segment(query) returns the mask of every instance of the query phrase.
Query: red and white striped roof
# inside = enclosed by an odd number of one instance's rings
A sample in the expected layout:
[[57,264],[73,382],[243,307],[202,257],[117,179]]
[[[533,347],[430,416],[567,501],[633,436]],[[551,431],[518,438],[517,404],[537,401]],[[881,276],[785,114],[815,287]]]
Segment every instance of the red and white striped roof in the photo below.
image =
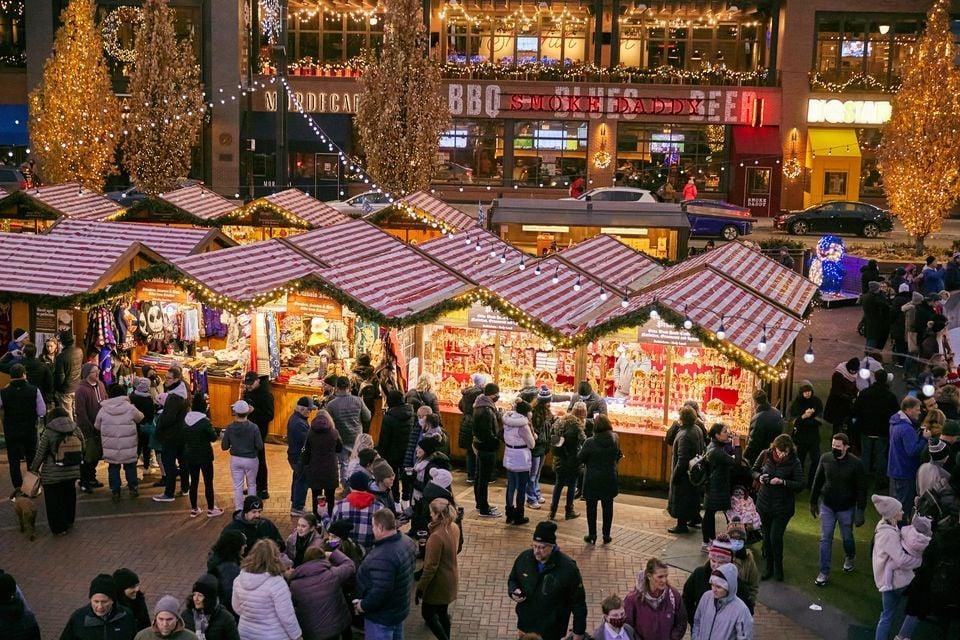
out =
[[404,197],[399,201],[444,224],[449,228],[458,231],[464,230],[476,225],[476,220],[471,216],[423,191],[419,191]]
[[672,267],[664,275],[665,279],[687,273],[700,267],[708,267],[735,280],[756,293],[772,301],[795,314],[800,315],[804,313],[812,300],[817,290],[816,285],[800,274],[740,242],[730,242],[718,248],[696,256]]
[[344,222],[291,237],[287,240],[321,262],[332,266],[367,259],[380,260],[382,256],[398,245],[402,246],[403,242],[367,221],[350,219]]
[[255,297],[313,273],[319,267],[315,262],[305,257],[279,240],[269,240],[186,257],[174,260],[173,264],[185,274],[213,291],[234,301],[248,301]]
[[63,216],[80,220],[102,221],[119,213],[122,209],[121,205],[76,183],[65,183],[55,185],[43,186],[21,191],[24,195],[56,211]]
[[350,218],[325,203],[312,197],[299,189],[291,188],[253,201],[247,205],[247,209],[254,209],[260,201],[269,203],[296,217],[315,228],[327,227],[347,220]]
[[524,268],[533,260],[530,256],[525,256],[522,252],[492,233],[475,226],[452,235],[446,235],[430,240],[418,246],[421,250],[458,273],[475,282],[483,282],[502,273],[519,268],[522,260]]
[[198,184],[179,188],[161,195],[161,199],[173,205],[182,211],[196,218],[204,220],[214,220],[235,212],[241,206]]
[[664,272],[664,268],[655,261],[642,253],[628,246],[612,236],[601,234],[562,250],[559,256],[583,270],[597,277],[622,291],[631,292],[642,288],[658,277]]
[[88,238],[64,236],[0,233],[0,290],[26,294],[58,296],[68,296],[93,291],[126,255],[132,258],[138,251],[148,252],[149,258],[159,257],[132,240]]
[[[61,219],[47,231],[46,235],[61,237],[65,236],[106,241],[123,239],[124,242],[138,241],[168,259],[174,259],[193,254],[203,249],[211,234],[217,232],[206,229],[171,227],[137,223],[93,222],[65,219]],[[224,235],[223,240],[233,243]]]
[[374,259],[363,259],[320,270],[316,273],[331,285],[368,307],[391,318],[401,318],[429,308],[473,288],[473,284],[435,263],[412,247],[399,243]]

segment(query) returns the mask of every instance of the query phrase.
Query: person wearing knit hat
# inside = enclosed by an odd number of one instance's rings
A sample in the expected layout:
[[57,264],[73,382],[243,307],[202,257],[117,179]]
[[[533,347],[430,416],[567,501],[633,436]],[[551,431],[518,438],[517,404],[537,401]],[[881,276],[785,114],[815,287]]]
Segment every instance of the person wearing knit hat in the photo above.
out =
[[557,547],[556,538],[557,524],[545,519],[535,526],[531,548],[520,553],[514,563],[508,579],[508,593],[516,605],[518,635],[525,633],[537,633],[546,640],[558,640],[567,636],[571,614],[573,618],[573,638],[580,640],[585,636],[587,611],[582,578],[576,562]]
[[116,601],[116,587],[112,577],[108,574],[99,574],[91,582],[88,592],[89,603],[73,612],[60,636],[61,640],[84,640],[96,638],[122,639],[127,640],[134,638],[138,629],[136,621],[130,610],[118,605]]
[[385,460],[381,458],[375,461],[372,466],[373,480],[369,486],[369,491],[374,494],[378,502],[384,507],[389,509],[396,514],[398,513],[397,504],[395,499],[392,493],[392,489],[396,482],[396,474],[392,466]]
[[434,468],[430,470],[430,482],[445,489],[449,489],[452,485],[453,477],[449,470],[441,468]]
[[550,405],[553,400],[553,393],[547,385],[540,385],[530,418],[530,422],[534,437],[535,443],[531,451],[531,466],[529,478],[525,489],[526,507],[533,509],[541,509],[545,499],[542,495],[540,479],[545,457],[549,449],[550,437],[550,430],[554,420]]
[[882,519],[889,520],[895,522],[900,519],[903,513],[903,506],[897,499],[887,496],[876,494],[871,496],[871,500]]
[[816,396],[812,383],[807,380],[803,380],[799,387],[797,396],[791,404],[788,416],[794,429],[793,436],[797,449],[797,456],[802,467],[806,467],[807,471],[805,475],[807,487],[812,486],[813,479],[819,460],[820,425],[823,414],[823,404],[820,398]]
[[152,625],[140,631],[133,640],[153,640],[161,638],[168,640],[197,640],[197,635],[193,632],[186,629],[181,615],[181,609],[179,601],[173,595],[165,595],[159,599],[154,608],[154,616]]
[[95,426],[96,418],[100,410],[101,403],[107,399],[107,392],[99,377],[99,370],[96,364],[87,362],[81,366],[81,379],[77,386],[75,394],[75,420],[84,437],[83,450],[83,462],[80,469],[81,475],[80,482],[81,490],[85,493],[92,493],[93,489],[104,486],[96,477],[96,467],[102,456],[102,443],[100,433]]
[[218,586],[218,581],[216,577],[210,574],[203,574],[193,585],[191,594],[188,598],[182,616],[185,628],[208,640],[233,640],[237,638],[237,622],[227,608],[219,601]]
[[472,411],[472,429],[473,437],[471,445],[476,454],[477,464],[476,481],[474,485],[474,498],[476,508],[482,518],[500,518],[501,512],[490,505],[488,488],[492,478],[500,443],[500,434],[503,430],[503,420],[501,412],[497,405],[500,395],[500,389],[496,383],[489,382],[484,386],[483,394],[476,398]]
[[128,608],[133,612],[137,625],[141,629],[147,627],[151,624],[151,620],[145,596],[140,588],[140,579],[131,569],[121,568],[112,573],[117,595],[117,603]]
[[874,494],[871,499],[881,518],[875,529],[872,553],[872,567],[875,584],[881,594],[882,610],[876,629],[876,638],[890,638],[894,619],[898,614],[905,596],[904,589],[914,580],[914,572],[922,563],[922,559],[905,552],[905,540],[898,522],[903,520],[904,507],[900,501],[892,497]]
[[342,519],[350,523],[351,527],[349,538],[364,549],[369,550],[372,546],[375,539],[373,535],[372,524],[372,513],[384,507],[370,490],[371,478],[365,471],[356,471],[350,477],[348,481],[350,492],[342,499],[336,502],[330,519],[332,523]]
[[0,628],[2,628],[2,637],[6,639],[37,639],[41,638],[40,630],[35,615],[27,606],[19,590],[15,578],[9,574],[0,570]]
[[264,501],[256,495],[247,495],[243,501],[241,509],[235,511],[231,520],[225,527],[224,531],[230,530],[239,532],[244,535],[248,551],[258,540],[266,538],[274,541],[282,552],[285,548],[285,543],[275,523],[263,516]]

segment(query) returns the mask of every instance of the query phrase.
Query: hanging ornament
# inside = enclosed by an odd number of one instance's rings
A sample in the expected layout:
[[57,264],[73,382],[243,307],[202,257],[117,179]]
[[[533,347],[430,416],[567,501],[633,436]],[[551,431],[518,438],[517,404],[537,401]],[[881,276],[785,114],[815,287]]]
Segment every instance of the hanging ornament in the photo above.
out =
[[606,125],[600,125],[604,128],[601,133],[600,144],[599,150],[593,154],[592,159],[595,168],[600,169],[606,169],[612,162],[612,156],[606,149],[605,131]]
[[266,36],[270,44],[276,44],[279,40],[281,29],[280,5],[279,0],[260,0],[260,21],[262,33]]
[[121,6],[110,12],[103,20],[101,30],[105,52],[118,61],[126,63],[133,63],[136,59],[136,54],[131,42],[130,48],[124,48],[120,42],[120,33],[123,28],[129,26],[132,33],[136,33],[143,20],[143,15],[140,7],[130,6]]
[[788,160],[784,162],[782,169],[783,175],[789,180],[794,180],[800,176],[803,168],[795,155]]

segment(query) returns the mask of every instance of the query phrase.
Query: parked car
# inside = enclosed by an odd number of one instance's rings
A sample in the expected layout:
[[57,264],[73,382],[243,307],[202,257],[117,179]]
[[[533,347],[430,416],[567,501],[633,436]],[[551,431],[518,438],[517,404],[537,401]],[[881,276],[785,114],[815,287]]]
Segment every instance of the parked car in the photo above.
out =
[[0,188],[9,193],[14,191],[26,189],[30,186],[25,176],[15,167],[4,165],[0,165]]
[[571,197],[561,198],[563,200],[587,200],[589,196],[590,201],[638,202],[657,202],[657,199],[649,190],[629,187],[599,187],[587,191],[580,196],[576,198]]
[[[344,200],[330,201],[326,203],[333,208],[348,216],[357,217],[378,211],[390,205],[387,195],[382,192],[370,190]],[[369,212],[364,210],[364,201],[368,203]]]
[[786,212],[774,218],[774,228],[796,235],[803,235],[810,232],[846,233],[860,235],[869,238],[879,237],[879,233],[893,231],[893,219],[889,212],[873,205],[861,202],[839,201],[831,201],[812,206],[800,211]]
[[[125,190],[108,192],[104,194],[105,197],[119,204],[124,207],[129,207],[138,202],[146,199],[148,195],[133,186]],[[176,189],[201,184],[204,182],[198,180],[186,178],[182,178],[177,181]]]
[[690,200],[681,203],[681,207],[687,215],[691,228],[689,237],[720,237],[726,240],[733,240],[740,236],[745,236],[752,233],[752,227],[755,220],[748,209],[722,201],[706,200]]

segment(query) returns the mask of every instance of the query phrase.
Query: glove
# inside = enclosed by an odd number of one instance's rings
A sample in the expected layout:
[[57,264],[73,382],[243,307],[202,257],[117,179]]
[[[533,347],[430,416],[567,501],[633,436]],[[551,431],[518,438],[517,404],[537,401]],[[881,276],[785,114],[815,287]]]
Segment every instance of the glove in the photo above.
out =
[[862,527],[865,523],[865,513],[861,510],[857,510],[855,516],[854,523],[856,527]]
[[813,518],[817,519],[819,515],[819,508],[818,504],[814,503],[810,503],[810,512]]
[[415,593],[415,605],[420,605],[423,594],[418,588]]

